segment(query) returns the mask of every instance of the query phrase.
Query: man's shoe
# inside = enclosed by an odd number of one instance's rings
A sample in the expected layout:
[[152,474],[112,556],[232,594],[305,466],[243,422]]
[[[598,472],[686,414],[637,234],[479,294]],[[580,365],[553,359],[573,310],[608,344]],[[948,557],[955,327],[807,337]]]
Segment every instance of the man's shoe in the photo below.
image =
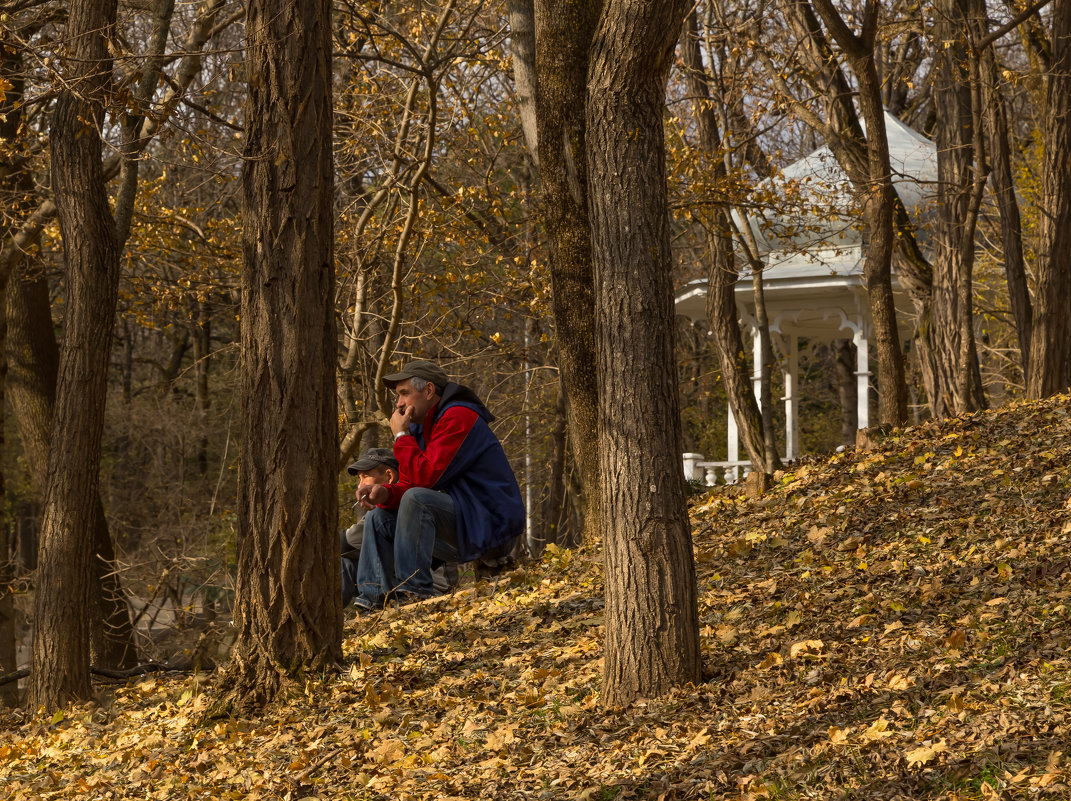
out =
[[432,570],[431,574],[434,588],[437,595],[442,595],[447,593],[456,587],[459,581],[459,570],[457,562],[444,562],[438,567]]
[[371,601],[363,596],[358,596],[354,597],[353,604],[357,611],[358,615],[367,615],[372,614],[380,610],[380,606]]

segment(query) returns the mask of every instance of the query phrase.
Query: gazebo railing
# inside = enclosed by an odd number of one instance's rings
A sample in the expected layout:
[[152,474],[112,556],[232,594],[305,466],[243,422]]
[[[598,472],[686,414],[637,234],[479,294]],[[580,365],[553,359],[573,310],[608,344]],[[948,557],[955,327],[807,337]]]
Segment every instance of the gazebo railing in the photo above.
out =
[[696,453],[683,453],[683,461],[685,478],[689,480],[701,481],[707,486],[715,486],[721,483],[726,484],[733,484],[743,479],[750,471],[750,460],[705,461],[702,454]]

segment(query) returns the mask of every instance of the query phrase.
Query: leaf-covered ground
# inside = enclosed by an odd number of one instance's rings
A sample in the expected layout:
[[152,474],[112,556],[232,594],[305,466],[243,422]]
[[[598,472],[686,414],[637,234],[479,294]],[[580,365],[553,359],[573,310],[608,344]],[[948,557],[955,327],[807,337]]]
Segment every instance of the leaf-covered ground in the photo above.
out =
[[255,799],[807,798],[918,799],[1071,798],[1071,665],[1066,651],[1071,640],[1071,398],[1063,397],[894,432],[875,449],[796,466],[762,499],[718,489],[692,507],[706,683],[609,713],[599,708],[601,573],[596,553],[551,550],[543,562],[450,596],[348,623],[342,673],[312,679],[263,717],[200,722],[217,689],[215,676],[144,680],[100,691],[101,703],[40,718],[0,712],[0,793],[4,798]]

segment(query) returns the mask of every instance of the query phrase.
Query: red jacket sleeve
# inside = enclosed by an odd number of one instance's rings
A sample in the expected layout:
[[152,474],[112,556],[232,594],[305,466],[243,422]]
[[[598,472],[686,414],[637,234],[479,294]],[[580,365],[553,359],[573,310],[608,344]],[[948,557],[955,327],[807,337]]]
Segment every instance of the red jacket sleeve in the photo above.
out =
[[[385,485],[390,493],[389,501],[379,505],[389,509],[396,509],[405,491],[411,487],[433,487],[448,468],[479,416],[475,410],[462,406],[454,406],[446,409],[430,429],[425,427],[425,449],[421,450],[414,436],[401,436],[394,444],[394,455],[398,459],[400,476],[398,483]],[[433,408],[428,415],[435,413]]]

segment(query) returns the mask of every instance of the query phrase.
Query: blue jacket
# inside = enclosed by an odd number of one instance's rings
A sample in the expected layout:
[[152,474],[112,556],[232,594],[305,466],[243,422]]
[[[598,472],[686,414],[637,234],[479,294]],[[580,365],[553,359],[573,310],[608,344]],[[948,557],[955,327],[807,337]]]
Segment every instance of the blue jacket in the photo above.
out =
[[439,402],[427,412],[423,425],[410,424],[411,437],[400,437],[395,444],[394,453],[399,462],[401,482],[390,486],[392,497],[384,506],[395,507],[405,490],[412,486],[423,486],[447,493],[454,500],[457,524],[458,560],[463,562],[478,558],[490,549],[507,544],[523,532],[525,524],[525,512],[518,483],[500,442],[488,425],[494,418],[477,396],[466,387],[451,382],[445,385]]

